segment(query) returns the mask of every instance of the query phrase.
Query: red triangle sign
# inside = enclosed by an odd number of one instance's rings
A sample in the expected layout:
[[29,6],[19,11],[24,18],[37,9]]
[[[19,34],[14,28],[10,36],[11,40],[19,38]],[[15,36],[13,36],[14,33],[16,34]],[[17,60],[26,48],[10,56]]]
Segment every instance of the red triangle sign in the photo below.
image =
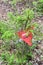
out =
[[[27,32],[23,31],[20,31],[17,33],[20,38],[26,43],[30,46],[32,46],[32,38],[33,36],[31,32],[27,38],[24,34]],[[23,35],[24,35],[24,36],[23,37]]]

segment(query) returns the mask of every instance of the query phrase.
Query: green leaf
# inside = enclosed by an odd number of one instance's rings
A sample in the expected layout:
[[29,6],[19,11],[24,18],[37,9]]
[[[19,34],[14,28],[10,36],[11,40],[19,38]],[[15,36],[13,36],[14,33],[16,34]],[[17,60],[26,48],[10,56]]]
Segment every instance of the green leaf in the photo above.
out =
[[6,31],[2,36],[1,38],[4,39],[8,39],[12,37],[13,35],[14,34],[10,31]]
[[40,0],[38,1],[43,3],[43,0]]
[[36,6],[37,4],[36,0],[35,2],[34,0],[33,5]]
[[14,61],[14,54],[12,54],[8,60],[9,65],[13,65],[12,64]]
[[35,22],[34,21],[33,26],[37,28],[38,26],[39,28],[39,24]]

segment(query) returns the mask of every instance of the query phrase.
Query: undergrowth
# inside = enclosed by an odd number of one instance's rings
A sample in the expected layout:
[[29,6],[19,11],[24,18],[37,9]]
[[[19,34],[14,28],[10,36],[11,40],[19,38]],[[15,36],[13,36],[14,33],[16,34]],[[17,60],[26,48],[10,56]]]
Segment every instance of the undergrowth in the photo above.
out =
[[37,0],[39,1],[34,1],[33,3],[34,9],[37,13],[38,12],[39,15],[43,15],[43,0]]
[[[13,13],[10,12],[8,13],[8,20],[7,21],[0,21],[0,39],[4,41],[4,44],[0,47],[5,51],[2,52],[1,57],[3,59],[3,61],[7,63],[7,65],[14,65],[14,64],[21,65],[21,64],[26,64],[26,62],[29,62],[29,60],[31,60],[33,58],[32,52],[36,46],[35,41],[37,41],[37,40],[41,40],[43,36],[43,34],[41,32],[39,32],[40,30],[39,24],[35,22],[32,22],[32,19],[34,18],[34,11],[30,9],[26,9],[25,11],[22,12],[22,15],[20,15],[18,14],[18,15],[13,15]],[[19,42],[19,39],[17,34],[18,31],[20,31],[20,30],[27,30],[27,29],[30,29],[32,26],[34,27],[34,30],[30,30],[32,33],[33,34],[33,39],[35,40],[33,41],[34,43],[33,43],[32,47],[29,46],[25,42],[21,41]],[[11,40],[13,41],[13,46],[12,45],[11,42],[10,42]],[[29,65],[31,65],[31,63]],[[8,53],[9,50],[9,53]],[[12,51],[13,51],[13,54]],[[8,49],[8,48],[10,48]],[[12,49],[14,49],[12,50]],[[6,48],[7,47],[7,48]],[[14,50],[14,51],[13,50]]]

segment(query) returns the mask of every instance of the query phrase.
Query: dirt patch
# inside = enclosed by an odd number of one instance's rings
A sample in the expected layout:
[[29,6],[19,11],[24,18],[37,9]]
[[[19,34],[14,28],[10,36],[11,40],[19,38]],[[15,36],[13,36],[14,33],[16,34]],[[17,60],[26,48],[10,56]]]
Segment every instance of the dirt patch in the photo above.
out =
[[0,19],[5,19],[3,20],[7,19],[7,13],[10,12],[14,12],[14,10],[11,5],[2,1],[0,1]]

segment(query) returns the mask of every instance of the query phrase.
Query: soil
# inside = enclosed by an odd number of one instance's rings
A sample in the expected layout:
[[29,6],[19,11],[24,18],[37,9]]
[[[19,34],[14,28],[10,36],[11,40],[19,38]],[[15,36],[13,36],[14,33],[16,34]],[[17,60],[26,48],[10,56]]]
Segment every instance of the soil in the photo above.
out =
[[10,12],[14,12],[14,10],[11,5],[7,2],[3,2],[2,0],[0,2],[0,19],[2,19],[6,20],[7,18],[7,13]]

